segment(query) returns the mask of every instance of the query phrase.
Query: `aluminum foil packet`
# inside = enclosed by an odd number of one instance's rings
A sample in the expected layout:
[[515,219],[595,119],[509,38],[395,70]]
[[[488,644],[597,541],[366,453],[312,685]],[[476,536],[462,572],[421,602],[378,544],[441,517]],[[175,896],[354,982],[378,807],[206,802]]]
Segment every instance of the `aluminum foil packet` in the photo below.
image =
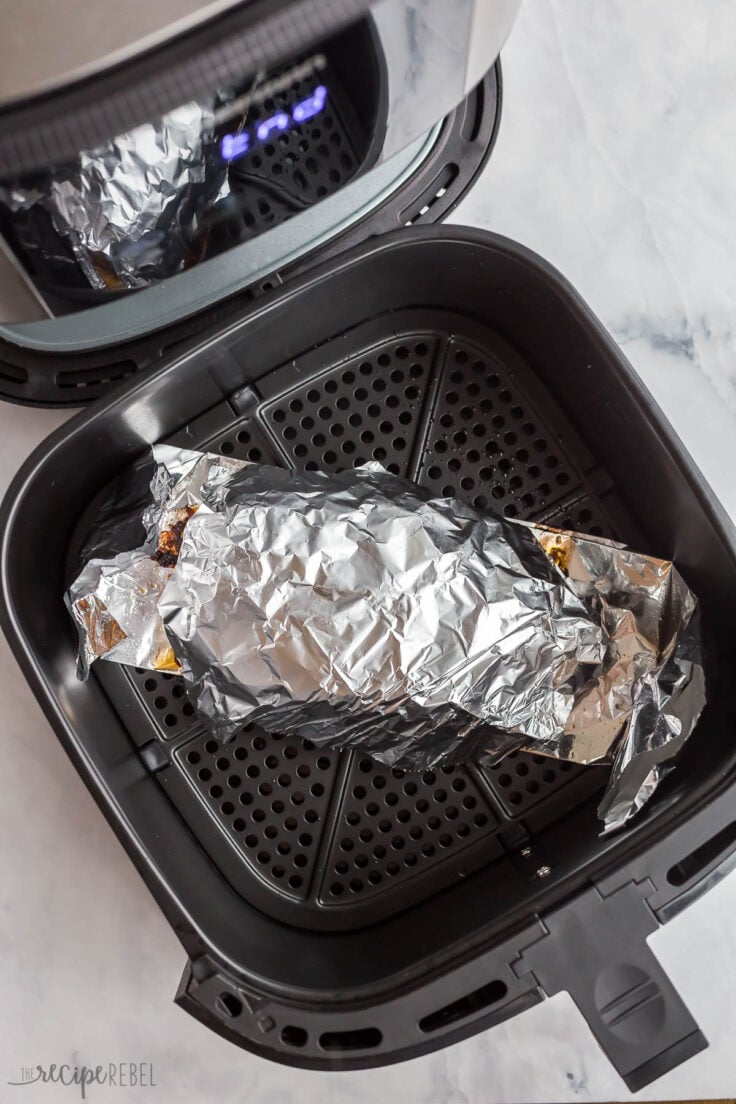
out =
[[453,499],[441,499],[373,464],[337,475],[292,472],[159,445],[140,545],[118,552],[106,555],[127,529],[114,509],[100,529],[101,539],[67,596],[80,632],[80,675],[98,657],[155,669],[180,670],[200,718],[224,741],[248,721],[272,731],[289,731],[328,748],[358,748],[387,764],[421,770],[443,762],[496,760],[518,747],[583,764],[611,764],[610,781],[598,812],[607,830],[621,825],[646,802],[689,735],[705,702],[696,600],[670,562],[638,554],[612,542],[479,512]]
[[[166,114],[155,124],[144,124],[119,135],[94,150],[82,151],[76,160],[34,180],[0,187],[0,201],[12,212],[49,217],[55,231],[71,249],[91,287],[98,290],[137,289],[170,276],[198,260],[206,244],[202,219],[214,203],[228,195],[227,165],[219,156],[214,138],[214,105],[190,102]],[[35,237],[48,242],[48,236],[39,232]]]

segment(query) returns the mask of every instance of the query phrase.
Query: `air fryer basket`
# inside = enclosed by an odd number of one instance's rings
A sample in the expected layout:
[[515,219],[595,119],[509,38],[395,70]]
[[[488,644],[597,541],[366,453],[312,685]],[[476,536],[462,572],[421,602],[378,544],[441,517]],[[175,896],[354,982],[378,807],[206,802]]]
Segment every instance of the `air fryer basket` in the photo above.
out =
[[[338,930],[360,926],[421,900],[502,853],[501,835],[521,818],[554,819],[605,784],[605,773],[528,754],[513,755],[493,770],[448,767],[415,775],[386,768],[361,755],[332,753],[249,726],[230,744],[223,747],[199,725],[179,677],[100,663],[96,673],[123,716],[137,715],[135,741],[162,748],[168,764],[157,776],[189,824],[200,824],[205,809],[209,816],[200,836],[208,852],[241,891],[266,911],[293,923]],[[330,472],[373,460],[446,496],[455,495],[481,508],[494,505],[509,517],[533,517],[614,536],[625,523],[607,521],[622,514],[609,487],[605,507],[587,492],[585,478],[595,477],[594,462],[549,395],[536,386],[521,358],[493,331],[454,314],[418,308],[378,319],[350,331],[350,356],[344,342],[324,345],[263,379],[238,403],[253,402],[246,414],[237,418],[228,404],[176,434],[172,441],[246,459]]]
[[[4,617],[15,649],[63,741],[179,934],[190,960],[177,998],[189,1011],[232,1040],[276,1060],[317,1067],[374,1065],[430,1050],[506,1017],[562,988],[570,990],[630,1087],[638,1087],[706,1044],[646,944],[646,935],[714,876],[736,843],[726,792],[735,760],[730,729],[734,684],[719,676],[733,654],[734,537],[615,346],[556,272],[511,242],[475,231],[435,228],[402,233],[363,247],[262,300],[241,321],[63,427],[28,463],[6,499],[3,550]],[[147,444],[160,439],[290,466],[333,470],[373,458],[427,486],[506,513],[609,535],[674,558],[703,602],[710,694],[708,708],[678,768],[641,817],[623,833],[602,839],[594,810],[606,773],[518,753],[491,770],[451,768],[417,774],[388,770],[358,753],[334,754],[248,726],[226,747],[200,729],[178,678],[98,664],[87,686],[74,680],[74,637],[61,601],[64,577],[86,525],[83,506]]]

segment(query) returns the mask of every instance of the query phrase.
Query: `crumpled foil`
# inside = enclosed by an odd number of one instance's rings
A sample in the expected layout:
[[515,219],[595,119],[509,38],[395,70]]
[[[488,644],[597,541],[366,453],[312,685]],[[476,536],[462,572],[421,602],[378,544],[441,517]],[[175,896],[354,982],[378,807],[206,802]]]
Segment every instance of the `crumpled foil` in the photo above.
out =
[[91,663],[100,657],[124,664],[156,670],[179,672],[179,665],[165,632],[157,604],[173,572],[184,526],[201,503],[204,484],[214,487],[242,467],[240,460],[161,445],[154,450],[153,464],[145,463],[103,504],[93,534],[81,552],[84,566],[65,596],[79,633],[78,675],[86,679]]
[[[158,446],[143,547],[89,562],[70,590],[69,602],[81,633],[80,674],[97,656],[159,669],[181,669],[189,696],[202,719],[224,740],[249,721],[333,748],[358,747],[387,764],[420,770],[440,763],[498,759],[518,747],[584,764],[611,763],[611,776],[599,812],[607,830],[620,826],[647,801],[694,726],[704,703],[704,680],[697,626],[697,602],[671,563],[633,552],[613,542],[480,513],[455,500],[442,500],[373,464],[339,475],[305,474]],[[187,509],[171,561],[165,559],[166,540]]]
[[201,233],[202,215],[229,192],[226,164],[219,156],[213,137],[214,106],[190,102],[165,115],[155,124],[144,124],[120,135],[94,150],[81,152],[76,161],[28,182],[0,187],[0,201],[13,213],[24,212],[32,217],[35,209],[48,215],[58,235],[69,244],[92,289],[116,290],[141,288],[169,276],[199,259],[204,246]]

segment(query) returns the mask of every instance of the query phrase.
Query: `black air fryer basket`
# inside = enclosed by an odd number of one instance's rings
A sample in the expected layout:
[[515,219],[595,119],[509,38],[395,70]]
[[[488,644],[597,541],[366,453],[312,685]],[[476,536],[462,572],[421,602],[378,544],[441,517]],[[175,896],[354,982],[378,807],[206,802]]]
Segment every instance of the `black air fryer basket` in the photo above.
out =
[[[176,1000],[223,1036],[265,1057],[314,1069],[381,1065],[432,1050],[503,1020],[562,989],[570,992],[629,1088],[639,1088],[707,1044],[647,945],[646,937],[729,869],[736,840],[732,790],[736,757],[733,738],[736,537],[682,447],[619,351],[572,289],[546,263],[512,242],[477,230],[412,228],[371,240],[238,307],[236,320],[216,322],[196,346],[163,359],[60,429],[27,461],[5,501],[2,538],[3,621],[15,653],[62,742],[177,933],[188,959]],[[299,468],[334,470],[374,459],[427,487],[506,514],[616,537],[675,560],[702,602],[710,702],[676,769],[626,831],[603,838],[595,810],[607,774],[518,752],[491,770],[455,767],[417,774],[384,768],[359,753],[328,753],[292,737],[246,727],[225,747],[200,728],[178,678],[99,663],[87,685],[75,679],[75,637],[61,598],[96,495],[156,440]]]

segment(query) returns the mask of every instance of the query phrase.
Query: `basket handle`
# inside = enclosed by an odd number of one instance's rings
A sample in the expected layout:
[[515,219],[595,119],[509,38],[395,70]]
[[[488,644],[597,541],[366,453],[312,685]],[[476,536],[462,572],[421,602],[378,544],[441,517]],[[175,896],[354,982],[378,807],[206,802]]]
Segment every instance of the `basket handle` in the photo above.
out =
[[632,1093],[637,1091],[709,1045],[669,978],[646,942],[647,936],[659,926],[645,899],[654,889],[650,882],[631,882],[605,897],[594,887],[544,919],[545,934],[522,953],[513,970],[519,976],[532,974],[547,996],[563,991],[569,992],[605,1053]]

